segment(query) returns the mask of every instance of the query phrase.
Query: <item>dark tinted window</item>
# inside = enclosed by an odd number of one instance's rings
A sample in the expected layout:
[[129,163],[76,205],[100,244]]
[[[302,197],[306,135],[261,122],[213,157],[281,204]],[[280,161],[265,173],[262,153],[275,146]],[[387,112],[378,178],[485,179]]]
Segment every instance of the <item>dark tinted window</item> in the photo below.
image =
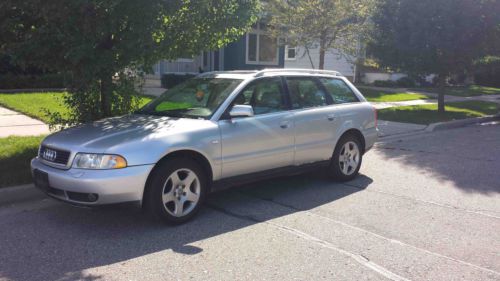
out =
[[343,81],[339,79],[329,78],[321,78],[320,80],[324,85],[335,104],[358,102],[360,101],[347,84]]
[[327,105],[326,95],[314,79],[301,77],[289,77],[286,79],[290,95],[292,105],[292,109],[307,108],[323,106]]
[[232,104],[238,104],[251,105],[253,108],[255,116],[256,115],[282,111],[287,109],[284,100],[281,78],[273,78],[269,79],[261,79],[251,83],[238,96]]

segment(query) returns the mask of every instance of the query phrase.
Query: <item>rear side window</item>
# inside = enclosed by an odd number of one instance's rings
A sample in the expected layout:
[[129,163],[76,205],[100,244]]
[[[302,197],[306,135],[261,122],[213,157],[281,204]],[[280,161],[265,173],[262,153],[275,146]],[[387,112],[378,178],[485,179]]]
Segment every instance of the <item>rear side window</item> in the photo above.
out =
[[345,82],[339,79],[329,78],[321,78],[320,80],[324,85],[335,104],[351,103],[355,102],[359,102],[359,99]]
[[325,106],[327,105],[327,101],[325,92],[320,88],[316,80],[310,78],[300,77],[287,77],[286,79],[288,88],[289,90],[292,107],[294,109],[307,108]]

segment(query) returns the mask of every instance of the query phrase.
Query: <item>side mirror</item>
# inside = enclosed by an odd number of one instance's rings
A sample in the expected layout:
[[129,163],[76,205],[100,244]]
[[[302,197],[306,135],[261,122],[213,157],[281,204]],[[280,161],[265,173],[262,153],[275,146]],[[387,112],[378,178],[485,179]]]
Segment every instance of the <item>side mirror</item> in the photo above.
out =
[[254,116],[254,112],[252,106],[248,105],[234,105],[229,114],[231,118],[242,117],[250,117]]

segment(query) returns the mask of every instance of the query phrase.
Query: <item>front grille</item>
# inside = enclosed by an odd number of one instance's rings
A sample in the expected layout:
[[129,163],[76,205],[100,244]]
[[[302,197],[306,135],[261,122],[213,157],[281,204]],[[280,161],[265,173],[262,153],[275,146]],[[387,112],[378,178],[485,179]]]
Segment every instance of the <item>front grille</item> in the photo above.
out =
[[63,165],[67,165],[70,156],[70,152],[68,151],[51,148],[42,145],[40,149],[39,156],[40,157],[44,160],[50,162]]

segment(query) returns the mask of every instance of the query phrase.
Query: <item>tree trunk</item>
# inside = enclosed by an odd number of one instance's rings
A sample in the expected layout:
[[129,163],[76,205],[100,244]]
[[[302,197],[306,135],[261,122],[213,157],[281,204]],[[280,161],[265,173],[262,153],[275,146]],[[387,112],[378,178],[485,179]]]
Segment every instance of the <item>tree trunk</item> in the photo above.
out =
[[318,68],[322,70],[324,69],[325,57],[326,50],[325,49],[326,39],[322,38],[320,40],[319,61],[319,66]]
[[101,101],[100,107],[101,109],[101,117],[105,118],[106,117],[110,117],[111,115],[111,100],[110,98],[112,94],[112,85],[113,87],[112,75],[104,75],[101,79],[100,95]]
[[314,63],[311,57],[310,52],[308,47],[305,47],[307,56],[308,56],[312,69],[315,69]]
[[444,113],[445,111],[445,95],[444,93],[446,81],[446,76],[443,74],[439,74],[439,80],[438,78],[439,83],[438,87],[438,113]]

